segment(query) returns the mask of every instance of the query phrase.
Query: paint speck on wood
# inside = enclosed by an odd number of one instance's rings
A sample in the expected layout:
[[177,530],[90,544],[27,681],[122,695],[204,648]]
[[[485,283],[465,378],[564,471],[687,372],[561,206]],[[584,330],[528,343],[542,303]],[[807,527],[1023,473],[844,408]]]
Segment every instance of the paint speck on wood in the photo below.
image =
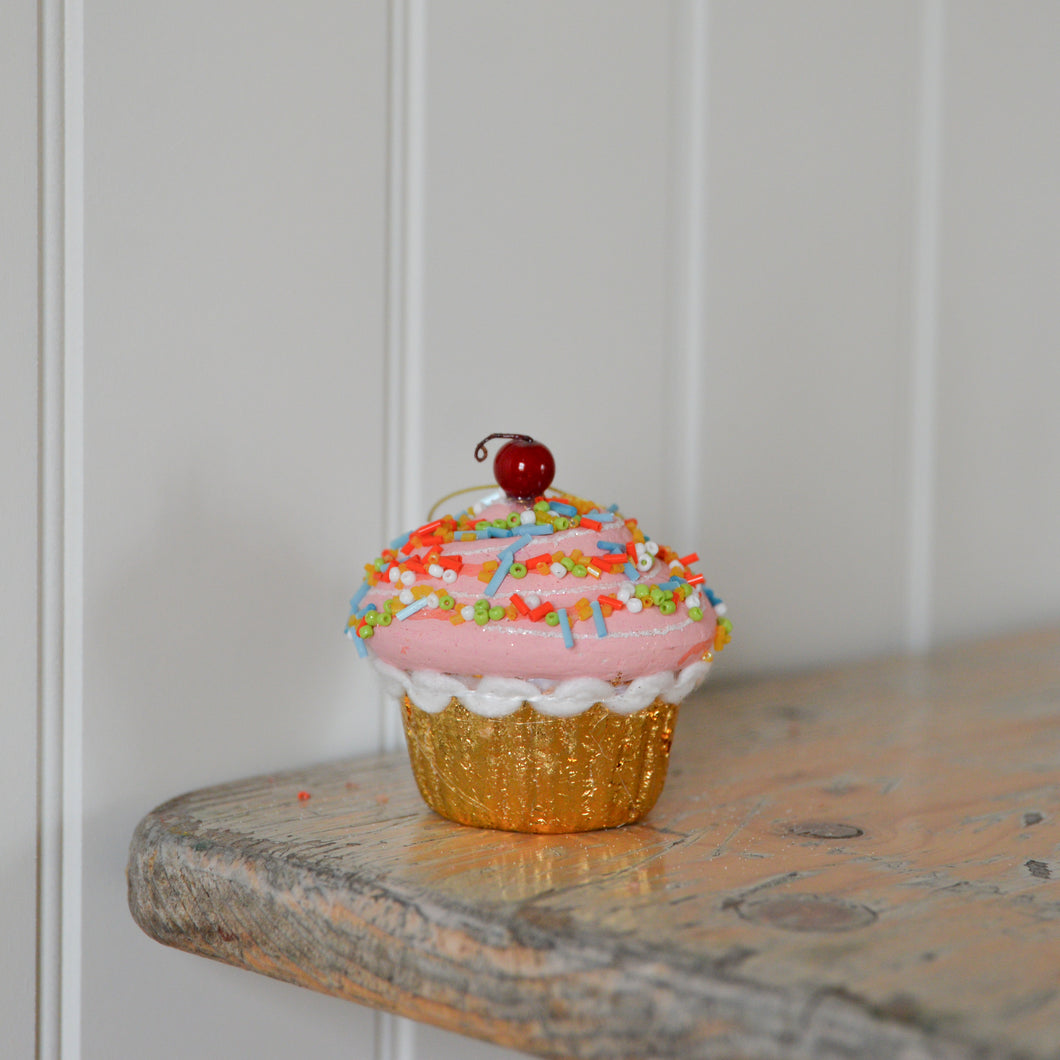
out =
[[681,711],[669,784],[642,825],[571,836],[533,836],[468,829],[436,817],[421,803],[403,755],[385,755],[241,781],[175,798],[146,816],[132,839],[128,875],[130,908],[144,931],[168,945],[537,1055],[575,1060],[730,1060],[735,1057],[894,1060],[1055,1060],[1060,1031],[1060,911],[1052,853],[1060,847],[1060,629],[946,651],[926,660],[892,660],[825,673],[710,687]]

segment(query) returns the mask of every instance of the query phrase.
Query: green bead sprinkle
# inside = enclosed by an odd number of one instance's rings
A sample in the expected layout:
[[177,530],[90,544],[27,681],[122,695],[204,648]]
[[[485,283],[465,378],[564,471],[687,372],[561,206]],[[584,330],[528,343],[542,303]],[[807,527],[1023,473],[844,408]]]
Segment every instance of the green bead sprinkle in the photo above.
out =
[[506,527],[513,528],[521,524],[521,513],[513,510],[506,518]]
[[726,632],[731,633],[732,629],[732,624],[730,620],[726,617],[721,617],[718,623]]
[[443,610],[452,610],[455,605],[455,601],[452,596],[447,593],[444,593],[439,596],[439,607]]
[[476,600],[473,606],[476,613],[488,613],[490,606],[489,602],[486,598],[481,598]]
[[579,563],[573,565],[570,571],[575,577],[582,578],[587,576],[587,569],[585,565]]
[[554,611],[546,613],[545,620],[549,626],[555,626],[559,625],[560,619],[558,613]]
[[703,617],[703,611],[698,607],[691,607],[689,610],[689,617],[694,621],[701,621]]
[[636,585],[634,588],[634,595],[639,599],[643,600],[648,598],[650,594],[648,586],[642,583]]
[[360,627],[357,634],[363,639],[367,639],[371,637],[374,631],[372,625],[365,624]]
[[488,611],[482,611],[476,610],[474,616],[474,621],[481,626],[485,626],[489,621],[489,615]]
[[669,615],[676,611],[676,604],[671,600],[664,600],[658,605],[660,613]]
[[562,516],[558,516],[554,522],[555,531],[564,531],[570,528],[570,520]]
[[571,572],[575,565],[574,561],[568,556],[563,556],[559,561],[564,568],[569,572]]
[[364,617],[369,626],[375,626],[379,620],[379,613],[376,611],[368,611]]
[[506,617],[506,609],[498,605],[489,608],[488,614],[488,618],[493,621],[499,621]]
[[495,528],[502,529],[508,528],[508,524],[507,519],[503,517],[500,517],[493,520],[491,525]]
[[549,503],[543,500],[535,503],[533,507],[533,510],[538,513],[547,513],[550,509]]
[[389,626],[393,620],[393,614],[388,610],[383,610],[385,611],[379,612],[376,624],[382,626]]
[[509,575],[519,580],[527,575],[527,569],[526,565],[520,562],[513,562],[509,569]]

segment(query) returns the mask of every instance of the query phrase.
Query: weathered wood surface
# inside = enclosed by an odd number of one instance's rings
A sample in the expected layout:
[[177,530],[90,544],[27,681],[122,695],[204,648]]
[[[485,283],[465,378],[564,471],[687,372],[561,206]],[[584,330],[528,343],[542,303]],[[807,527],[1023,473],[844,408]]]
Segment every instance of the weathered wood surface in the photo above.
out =
[[129,868],[129,904],[141,928],[162,942],[302,985],[543,1056],[577,1058],[1057,1057],[1060,1047],[1060,629],[940,653],[929,661],[887,661],[835,672],[711,688],[681,710],[668,788],[643,825],[571,836],[520,835],[463,828],[433,815],[419,800],[404,756],[379,756],[235,783],[178,797],[145,817],[133,838]]

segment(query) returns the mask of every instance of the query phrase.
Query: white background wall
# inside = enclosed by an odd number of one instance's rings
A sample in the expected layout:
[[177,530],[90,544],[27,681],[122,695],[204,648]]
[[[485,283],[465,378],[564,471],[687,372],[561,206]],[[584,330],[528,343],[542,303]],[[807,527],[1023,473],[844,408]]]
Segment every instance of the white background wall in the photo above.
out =
[[1049,1],[878,2],[371,0],[6,1],[0,10],[0,450],[3,468],[0,744],[6,821],[0,856],[0,1026],[11,1055],[92,1059],[302,1055],[411,1060],[506,1054],[157,946],[139,933],[125,910],[124,859],[135,822],[157,802],[200,785],[380,747],[395,731],[340,628],[363,561],[446,491],[485,480],[472,446],[491,430],[533,432],[555,450],[559,483],[643,514],[654,536],[699,549],[737,624],[720,677],[839,661],[1060,620],[1060,299],[1060,7]]

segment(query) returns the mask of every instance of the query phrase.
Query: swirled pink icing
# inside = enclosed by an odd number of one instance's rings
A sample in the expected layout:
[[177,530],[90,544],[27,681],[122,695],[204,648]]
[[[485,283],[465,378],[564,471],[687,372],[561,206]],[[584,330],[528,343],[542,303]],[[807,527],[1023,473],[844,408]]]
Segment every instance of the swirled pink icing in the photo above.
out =
[[[523,538],[524,526],[514,525],[507,536],[468,540],[467,527],[534,511],[521,503],[502,499],[476,509],[474,516],[446,517],[441,528],[408,536],[401,548],[388,550],[369,568],[369,582],[355,598],[347,632],[386,665],[405,672],[431,672],[475,678],[480,675],[555,683],[584,676],[619,685],[662,672],[678,673],[703,660],[722,631],[716,630],[715,595],[696,584],[703,580],[669,548],[652,546],[633,521],[572,497],[549,498],[580,507],[579,519],[599,522],[599,527],[583,524]],[[515,563],[546,554],[571,556],[577,549],[591,572],[580,577],[570,572],[560,577],[544,566],[528,569],[522,578],[481,568],[510,554]],[[464,615],[485,598],[497,617],[482,624]],[[631,605],[638,584],[666,595],[663,608],[649,598]],[[549,606],[566,612],[568,628],[548,624],[541,612]],[[558,520],[555,511],[536,514],[534,525],[544,529]],[[372,609],[376,619],[386,610],[392,617],[364,632]],[[461,569],[443,579],[438,572],[442,564]],[[634,554],[639,543],[641,570],[633,569]]]

